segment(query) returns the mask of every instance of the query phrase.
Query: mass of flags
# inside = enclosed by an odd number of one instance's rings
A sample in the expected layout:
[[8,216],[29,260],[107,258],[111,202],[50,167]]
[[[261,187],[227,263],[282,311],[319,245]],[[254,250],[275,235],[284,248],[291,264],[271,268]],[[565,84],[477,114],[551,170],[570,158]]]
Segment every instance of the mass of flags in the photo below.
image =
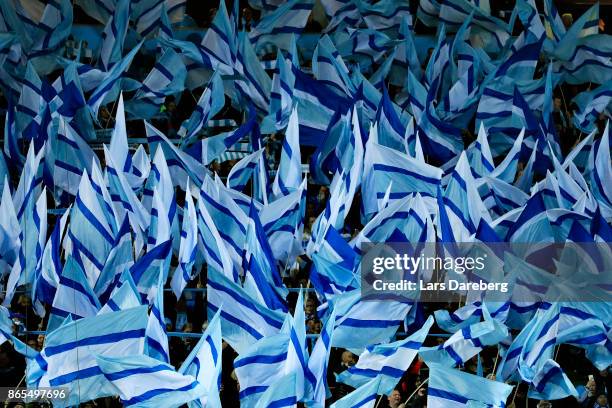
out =
[[[0,153],[0,287],[0,345],[6,343],[25,358],[24,387],[66,387],[67,397],[53,405],[73,406],[103,397],[118,397],[126,407],[221,407],[223,356],[229,346],[237,354],[232,366],[241,407],[375,407],[381,395],[389,395],[417,359],[429,367],[427,407],[504,407],[523,383],[530,398],[547,401],[580,396],[577,388],[557,359],[558,347],[566,344],[581,350],[581,358],[603,371],[612,365],[612,315],[609,301],[552,301],[545,296],[554,276],[570,277],[571,282],[597,282],[605,293],[612,287],[610,257],[582,253],[583,265],[565,253],[556,259],[552,273],[515,256],[500,257],[500,277],[534,293],[532,302],[471,297],[426,316],[415,298],[368,298],[362,290],[361,264],[370,243],[583,243],[608,245],[612,240],[612,169],[609,119],[612,115],[612,37],[599,32],[599,4],[595,4],[569,25],[562,21],[552,1],[518,0],[507,19],[492,14],[488,1],[420,0],[416,8],[401,0],[248,0],[250,14],[240,9],[238,0],[220,0],[202,36],[185,38],[176,30],[188,17],[186,0],[58,0],[44,4],[36,0],[22,0],[0,4],[0,86],[4,119],[3,149]],[[203,289],[208,325],[180,366],[174,366],[165,310],[165,292],[181,299],[196,280]],[[68,59],[64,44],[75,33],[74,6],[102,25],[91,59]],[[43,344],[38,351],[20,340],[17,325],[20,297],[42,321]],[[332,400],[328,380],[334,348],[348,349],[360,357],[335,378],[352,392]],[[163,128],[159,121],[180,98],[193,100],[181,123]],[[305,302],[317,298],[320,334],[306,333]],[[479,361],[487,349],[497,351],[494,370],[485,378]],[[307,263],[305,287],[287,287],[293,270]],[[240,145],[247,146],[223,177],[218,168]],[[321,185],[329,192],[314,215],[310,206]],[[569,101],[562,92],[568,84],[581,90]],[[463,368],[477,357],[480,371],[472,375]],[[438,345],[427,340],[436,331],[448,334]],[[435,31],[435,36],[415,34],[416,25]]]

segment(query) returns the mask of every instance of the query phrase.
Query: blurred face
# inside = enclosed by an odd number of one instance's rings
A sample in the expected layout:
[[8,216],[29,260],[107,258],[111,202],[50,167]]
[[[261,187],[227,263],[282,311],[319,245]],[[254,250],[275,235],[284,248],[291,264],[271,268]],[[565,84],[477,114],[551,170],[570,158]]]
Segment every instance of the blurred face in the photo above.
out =
[[562,104],[561,98],[554,98],[554,109],[558,111],[559,110],[561,110],[561,102]]
[[601,406],[606,406],[608,401],[606,396],[604,395],[600,395],[597,399],[597,403]]
[[399,391],[397,390],[393,390],[389,397],[389,401],[392,403],[399,403],[401,399],[401,396]]
[[346,365],[352,365],[354,364],[353,355],[352,353],[348,351],[344,351],[342,354],[342,362]]

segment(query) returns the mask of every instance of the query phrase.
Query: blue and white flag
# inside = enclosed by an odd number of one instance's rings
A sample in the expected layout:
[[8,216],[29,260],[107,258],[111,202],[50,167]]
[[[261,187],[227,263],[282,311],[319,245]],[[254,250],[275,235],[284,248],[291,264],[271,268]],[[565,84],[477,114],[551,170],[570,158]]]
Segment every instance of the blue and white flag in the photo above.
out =
[[279,130],[287,126],[288,119],[291,113],[293,96],[293,89],[295,81],[295,76],[292,71],[293,62],[289,59],[284,57],[279,49],[277,56],[272,82],[270,97],[270,104],[267,116],[261,121],[262,132],[267,133],[275,130]]
[[270,102],[271,80],[269,76],[265,71],[246,32],[243,31],[238,34],[238,39],[236,59],[234,66],[237,76],[233,84],[239,92],[243,99],[255,105],[261,112],[267,112]]
[[168,48],[157,62],[144,80],[134,96],[127,105],[127,110],[138,118],[149,119],[160,112],[161,105],[162,105],[166,96],[179,93],[184,90],[187,73],[185,65],[178,54],[173,50]]
[[219,71],[220,74],[233,74],[233,69],[235,62],[237,47],[235,41],[236,28],[231,23],[229,18],[224,0],[220,0],[217,12],[212,22],[209,30],[207,30],[200,44],[200,47],[208,59],[209,66],[215,71]]
[[296,374],[288,374],[278,380],[267,389],[261,396],[257,404],[258,407],[266,408],[279,407],[297,407],[298,398],[295,394],[295,390],[297,386]]
[[185,189],[185,204],[183,215],[179,253],[179,265],[175,270],[171,282],[171,286],[178,301],[184,288],[193,278],[192,271],[196,258],[196,254],[198,239],[198,224],[195,205],[191,193],[189,186]]
[[177,134],[185,140],[182,142],[188,145],[213,116],[217,114],[225,104],[223,89],[223,83],[219,73],[215,71],[207,86],[203,91],[199,99],[196,107],[189,118],[181,126]]
[[291,0],[279,6],[272,12],[264,16],[249,32],[249,39],[254,45],[255,50],[259,52],[266,48],[270,44],[280,49],[289,50],[292,34],[299,35],[302,31],[307,22],[314,4],[313,0]]
[[169,23],[178,23],[183,21],[187,2],[184,0],[154,0],[142,1],[143,0],[133,3],[132,17],[135,22],[136,31],[143,37],[147,36],[151,33],[159,26],[160,34],[166,29],[170,28]]
[[254,152],[245,156],[232,167],[227,177],[226,184],[228,188],[231,188],[237,191],[243,192],[246,186],[255,173],[260,160],[266,148],[262,148]]
[[143,43],[144,42],[140,42],[126,55],[118,62],[113,65],[103,79],[98,85],[90,96],[87,104],[92,113],[93,117],[97,119],[99,107],[103,104],[109,102],[106,97],[113,96],[119,81],[131,63],[134,57],[139,50]]
[[316,382],[312,383],[306,383],[306,387],[312,391],[312,395],[308,401],[308,406],[315,408],[324,408],[325,402],[331,395],[327,382],[327,373],[333,337],[336,314],[332,309],[314,346],[308,362],[308,368]]
[[362,193],[365,214],[377,213],[379,209],[378,203],[384,196],[387,189],[391,184],[390,201],[401,199],[413,193],[417,192],[426,197],[435,197],[437,187],[440,183],[442,175],[442,170],[395,150],[378,144],[372,140],[368,140],[365,151]]
[[154,288],[155,296],[150,311],[145,336],[145,354],[162,362],[169,363],[170,359],[169,352],[168,337],[166,331],[166,325],[164,311],[164,278],[163,271],[160,267],[156,288]]
[[353,391],[332,404],[329,408],[374,408],[376,403],[377,398],[382,377],[378,376],[362,386]]
[[397,384],[411,364],[418,352],[430,329],[434,322],[433,316],[430,316],[421,329],[403,340],[399,340],[391,343],[369,346],[360,356],[356,364],[337,376],[337,381],[347,384],[353,387],[358,388],[364,385],[369,381],[379,376],[381,380],[378,391],[381,394],[389,394]]
[[344,61],[336,49],[334,44],[329,36],[324,35],[319,41],[313,53],[312,62],[312,67],[313,73],[316,79],[330,87],[341,96],[350,96],[355,93],[355,88],[351,80],[349,71]]
[[124,406],[129,407],[178,407],[182,405],[205,395],[206,391],[205,386],[197,381],[193,376],[177,373],[170,364],[161,363],[157,360],[144,355],[114,356],[96,355],[96,362],[107,381],[111,383],[115,391],[119,395]]
[[121,310],[125,310],[136,307],[141,305],[140,295],[132,278],[130,272],[126,269],[121,275],[120,279],[115,286],[104,306],[99,310],[98,314],[102,314]]
[[109,71],[112,66],[122,58],[122,54],[124,42],[127,32],[130,13],[130,0],[118,0],[111,18],[107,23],[102,34],[102,43],[100,51],[100,60],[101,66],[104,71]]
[[135,284],[139,293],[142,303],[153,304],[157,290],[158,283],[160,272],[163,276],[167,276],[170,261],[172,245],[172,241],[167,241],[154,247],[138,259],[136,261],[129,270],[132,275]]
[[429,377],[427,406],[433,408],[465,407],[484,406],[497,408],[501,408],[505,407],[506,400],[513,388],[512,386],[496,381],[489,380],[481,377],[463,372],[455,369],[449,368],[432,363],[428,365],[430,369]]
[[66,317],[70,316],[73,321],[81,318],[95,316],[100,308],[99,302],[93,290],[87,281],[83,271],[73,257],[68,256],[60,277],[51,308],[51,314],[48,322],[47,329],[49,332],[59,327]]
[[208,311],[210,318],[221,308],[221,322],[223,338],[240,354],[252,345],[254,341],[277,334],[283,325],[283,314],[269,309],[251,297],[240,287],[212,268],[208,268],[208,285],[207,289]]
[[597,201],[601,210],[602,214],[605,219],[612,217],[612,165],[610,159],[610,122],[608,121],[604,131],[600,140],[595,142],[592,147],[589,157],[588,164],[588,172],[591,190],[594,197]]
[[206,395],[189,403],[190,408],[210,407],[211,408],[220,408],[221,404],[219,398],[219,390],[221,378],[222,358],[222,335],[220,315],[220,311],[217,311],[212,319],[208,322],[208,326],[200,339],[189,355],[184,361],[178,371],[179,374],[190,375],[194,377],[198,382],[206,387],[207,391]]
[[612,99],[612,83],[607,83],[591,91],[580,92],[571,102],[577,105],[577,109],[574,113],[574,125],[583,132],[588,133],[592,132],[595,128],[595,122],[599,119],[599,115],[607,109],[610,110],[610,106]]
[[277,199],[299,189],[302,182],[302,172],[300,148],[299,137],[299,124],[297,108],[294,107],[290,116],[282,147],[280,162],[279,166],[273,186],[273,193]]
[[336,325],[334,331],[334,337],[333,346],[354,349],[361,349],[373,344],[386,342],[391,338],[410,310],[411,302],[394,299],[362,299],[361,290],[355,290],[332,298],[333,307],[337,310]]
[[[55,402],[62,407],[74,405],[101,397],[116,395],[117,391],[105,378],[96,360],[96,356],[104,356],[125,357],[141,354],[143,350],[147,314],[146,306],[94,316],[67,323],[56,330],[46,335],[44,347],[36,360],[45,369],[35,385],[41,387],[68,387],[67,399]],[[35,362],[27,363],[31,367]]]

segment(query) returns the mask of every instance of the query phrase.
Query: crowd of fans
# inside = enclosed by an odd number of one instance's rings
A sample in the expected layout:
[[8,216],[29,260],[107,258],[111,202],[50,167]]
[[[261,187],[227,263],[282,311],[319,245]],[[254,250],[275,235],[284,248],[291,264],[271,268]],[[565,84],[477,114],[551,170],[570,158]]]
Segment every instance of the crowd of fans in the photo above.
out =
[[[179,367],[197,342],[198,337],[190,334],[202,333],[206,328],[206,290],[202,283],[206,281],[205,264],[198,278],[191,282],[178,301],[169,289],[165,293],[166,330],[170,333],[169,347],[172,366]],[[584,385],[579,400],[571,398],[552,402],[527,400],[527,388],[523,385],[516,386],[507,407],[571,407],[600,408],[609,407],[609,394],[612,390],[612,377],[607,370],[600,371],[591,366],[575,366],[575,361],[589,361],[581,356],[582,350],[566,345],[557,350],[557,360],[575,383]],[[377,406],[381,408],[423,408],[427,406],[427,387],[428,369],[421,359],[416,359],[390,395],[384,396]],[[314,291],[310,291],[309,273],[312,262],[305,256],[301,256],[290,270],[284,271],[283,278],[287,288],[307,288],[305,303],[306,327],[310,348],[323,327],[317,315],[318,300]],[[573,107],[567,103],[576,95],[589,88],[589,84],[582,86],[562,85],[554,96],[554,118],[563,152],[567,153],[581,136],[572,124]],[[159,113],[154,117],[153,124],[170,138],[175,138],[182,122],[188,118],[198,101],[200,89],[192,92],[187,90],[179,97],[168,97]],[[22,340],[33,349],[41,350],[45,337],[43,333],[47,323],[33,312],[31,301],[26,293],[15,297],[11,310],[15,313],[16,330]],[[0,384],[4,387],[24,386],[25,359],[6,342],[0,346]],[[226,407],[239,407],[238,393],[240,388],[233,370],[233,361],[237,355],[224,341],[221,392],[222,405]],[[328,377],[333,401],[352,391],[351,387],[335,381],[335,376],[357,362],[358,356],[345,349],[333,349],[330,358]],[[325,208],[329,195],[329,187],[308,183],[307,203],[304,221],[304,242],[308,240],[311,228],[316,218]],[[493,376],[499,356],[495,348],[488,348],[463,367],[465,371],[477,373],[480,365],[485,376]],[[71,37],[67,44],[66,58],[76,58],[85,63],[92,63],[92,52],[88,43]],[[268,168],[274,171],[279,164],[283,134],[272,134],[266,140],[266,157]],[[362,228],[358,207],[350,210],[343,233],[347,238],[353,236]],[[194,18],[192,26],[207,27],[217,9],[209,9],[202,14],[200,7],[187,12]],[[144,59],[130,68],[130,76],[143,79],[155,63],[155,56],[151,55],[148,61]],[[101,108],[99,114],[101,130],[114,128],[114,106],[110,104]],[[210,168],[224,179],[237,160],[210,163]],[[243,117],[228,102],[218,117],[242,123]],[[259,18],[254,10],[245,7],[242,12],[242,27],[249,27]],[[117,398],[107,398],[82,404],[86,407],[98,406],[112,407],[121,405]],[[144,134],[142,121],[128,121],[128,136],[140,136]],[[455,309],[457,305],[428,304],[422,305],[422,316],[426,316],[441,308]],[[427,339],[425,346],[439,345],[444,341],[444,336],[435,334]],[[312,19],[306,27],[306,31],[317,32],[321,30],[321,24]],[[308,163],[313,150],[305,146],[302,150],[302,163]],[[467,129],[463,135],[466,147],[476,136]],[[289,304],[294,307],[298,292],[292,291],[289,296]],[[572,16],[565,14],[563,20],[567,26],[571,25]],[[605,123],[603,115],[598,124],[602,132]],[[400,90],[389,87],[391,97]],[[434,326],[432,333],[443,332]],[[410,333],[400,333],[397,338],[402,338]],[[427,29],[417,25],[416,30],[422,29],[427,34]],[[308,70],[309,62],[305,60],[303,66]],[[196,35],[189,40],[200,41]],[[356,197],[353,203],[360,203],[360,198]],[[17,407],[23,404],[6,405]],[[602,21],[600,28],[605,29]]]

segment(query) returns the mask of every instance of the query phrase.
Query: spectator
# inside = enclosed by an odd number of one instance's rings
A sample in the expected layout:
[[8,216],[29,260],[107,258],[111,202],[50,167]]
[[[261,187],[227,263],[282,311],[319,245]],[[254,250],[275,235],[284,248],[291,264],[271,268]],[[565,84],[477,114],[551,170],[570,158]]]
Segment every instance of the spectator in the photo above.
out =
[[597,398],[596,402],[593,406],[593,408],[609,408],[608,400],[606,395],[604,394],[600,394]]
[[394,389],[388,397],[388,407],[391,408],[403,408],[406,406],[401,402],[402,398],[400,391],[396,389]]

